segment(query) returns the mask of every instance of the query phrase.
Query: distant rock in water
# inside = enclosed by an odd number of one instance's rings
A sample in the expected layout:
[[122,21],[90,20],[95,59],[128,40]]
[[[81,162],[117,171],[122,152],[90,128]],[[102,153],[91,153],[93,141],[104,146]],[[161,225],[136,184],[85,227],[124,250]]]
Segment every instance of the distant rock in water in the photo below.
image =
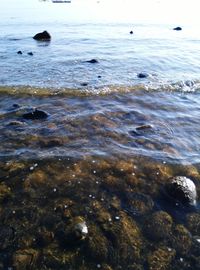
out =
[[44,111],[35,109],[34,111],[27,113],[23,114],[23,118],[29,120],[39,120],[46,119],[48,116],[49,115],[45,112]]
[[22,51],[20,50],[16,53],[22,55]]
[[92,63],[93,64],[98,63],[98,60],[94,59],[92,59],[85,62]]
[[143,73],[138,73],[137,76],[139,78],[147,78],[149,75],[146,73],[145,73],[141,72]]
[[38,33],[32,38],[39,41],[50,41],[51,39],[51,35],[46,31],[42,31],[44,32]]
[[130,34],[133,34],[133,31],[131,29]]
[[184,176],[177,176],[172,178],[171,178],[169,183],[166,186],[166,191],[168,196],[176,202],[179,202],[184,205],[189,205],[194,206],[196,205],[197,195],[196,187],[193,181],[190,179]]
[[33,53],[31,52],[26,53],[31,56],[33,56]]
[[172,29],[176,31],[181,31],[183,29],[180,27],[176,27]]

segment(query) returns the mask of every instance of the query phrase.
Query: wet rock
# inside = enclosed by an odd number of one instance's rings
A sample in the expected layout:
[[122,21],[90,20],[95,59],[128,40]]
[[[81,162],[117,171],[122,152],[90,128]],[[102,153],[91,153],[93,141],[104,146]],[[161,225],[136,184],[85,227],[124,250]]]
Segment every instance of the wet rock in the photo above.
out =
[[141,130],[143,131],[148,130],[153,128],[152,125],[150,125],[146,124],[148,125],[143,125],[136,127],[137,132],[138,131],[142,131]]
[[158,211],[150,216],[145,223],[144,228],[144,230],[148,237],[149,238],[153,240],[158,241],[163,239],[168,238],[171,233],[172,229],[173,221],[171,216],[166,212],[162,211]]
[[90,228],[90,234],[86,243],[85,249],[86,247],[86,252],[88,255],[89,256],[93,258],[94,260],[102,262],[102,261],[106,261],[112,248],[112,247],[107,239],[102,233],[100,229],[96,226],[95,225],[91,225]]
[[16,252],[13,257],[13,266],[14,266],[16,270],[23,270],[32,269],[36,269],[35,266],[38,259],[38,255],[39,255],[37,251],[33,249],[26,249],[24,250],[20,250],[16,251]]
[[133,31],[131,29],[130,34],[133,34]]
[[43,32],[38,33],[32,38],[39,41],[50,41],[51,40],[51,36],[47,31],[43,31]]
[[45,139],[41,139],[39,142],[40,147],[44,147],[42,148],[48,147],[46,148],[55,147],[62,146],[64,144],[64,140],[61,138],[43,138]]
[[190,251],[192,244],[192,238],[190,232],[182,225],[178,225],[174,228],[172,238],[172,244],[173,248],[177,251],[177,253],[181,255],[185,255]]
[[165,247],[161,247],[155,250],[155,251],[148,255],[147,260],[149,267],[149,269],[154,270],[166,270],[171,269],[170,266],[171,263],[176,254],[175,250]]
[[39,227],[36,237],[36,242],[39,247],[44,247],[48,245],[53,241],[54,237],[54,233],[48,230],[44,227],[40,228]]
[[56,236],[58,239],[61,245],[66,248],[69,247],[75,247],[88,237],[88,229],[87,225],[85,221],[82,217],[77,217],[73,219],[72,219],[69,224],[62,224],[62,226],[58,228],[58,229],[56,232]]
[[16,53],[22,55],[22,51],[20,50]]
[[8,123],[8,126],[21,126],[25,125],[25,123],[20,121],[12,121]]
[[0,203],[4,202],[3,201],[11,196],[11,191],[10,187],[9,187],[4,183],[0,183]]
[[31,56],[33,56],[33,52],[28,52],[27,54]]
[[23,118],[27,120],[41,120],[46,119],[49,115],[45,112],[41,110],[36,109],[31,112],[23,114]]
[[11,247],[16,243],[14,243],[15,237],[15,233],[13,229],[13,228],[10,227],[5,225],[6,226],[2,225],[4,226],[0,226],[0,249],[1,251],[7,249]]
[[85,87],[83,86],[88,86],[88,83],[81,83],[81,86]]
[[139,78],[147,78],[149,75],[146,73],[138,73],[137,76]]
[[94,59],[92,59],[85,62],[92,63],[93,64],[98,63],[98,60]]
[[172,29],[176,31],[181,31],[183,29],[180,27],[176,27]]
[[100,75],[98,75],[98,78],[102,78],[102,76]]
[[198,213],[190,213],[192,214],[188,214],[187,217],[187,226],[190,232],[191,232],[195,235],[200,235],[200,214]]
[[153,209],[154,203],[150,196],[141,193],[131,192],[127,192],[126,195],[126,210],[135,216],[145,215]]
[[197,196],[196,187],[193,181],[190,179],[184,176],[178,176],[171,178],[169,182],[166,186],[166,191],[168,196],[173,200],[178,203],[180,203],[184,205],[188,205],[195,206],[196,204]]

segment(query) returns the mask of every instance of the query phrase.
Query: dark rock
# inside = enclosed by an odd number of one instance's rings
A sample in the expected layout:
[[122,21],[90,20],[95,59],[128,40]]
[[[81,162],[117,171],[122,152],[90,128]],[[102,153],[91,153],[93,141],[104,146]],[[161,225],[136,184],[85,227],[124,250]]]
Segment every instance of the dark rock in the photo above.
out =
[[196,204],[197,196],[196,187],[193,181],[190,179],[184,176],[177,176],[172,178],[171,178],[169,183],[166,186],[166,191],[168,196],[177,203],[180,203],[184,205],[188,205],[195,206]]
[[98,63],[98,60],[94,59],[92,59],[85,62],[92,63],[93,64]]
[[103,76],[99,75],[98,74],[98,78],[101,78]]
[[38,33],[32,38],[39,41],[50,41],[51,39],[51,35],[46,31],[42,31],[44,32]]
[[88,83],[81,83],[81,86],[88,86]]
[[183,29],[180,27],[176,27],[172,29],[176,31],[181,31]]
[[157,241],[168,238],[171,233],[173,222],[172,218],[167,212],[161,211],[159,211],[152,214],[145,223],[144,230],[148,237],[149,238],[153,240]]
[[136,127],[136,129],[137,131],[144,130],[152,129],[152,126],[147,124],[148,125],[143,125]]
[[35,269],[35,265],[38,259],[38,252],[36,250],[32,249],[27,249],[23,250],[17,250],[13,257],[13,266],[14,266],[16,270],[34,269]]
[[44,111],[35,109],[34,111],[27,113],[23,114],[23,118],[29,120],[39,120],[46,119],[48,116],[49,115],[45,112]]
[[148,76],[148,74],[146,73],[138,73],[137,76],[139,78],[147,78]]
[[180,255],[184,255],[188,254],[189,251],[192,245],[192,238],[191,234],[183,225],[179,224],[174,228],[174,230],[172,236],[172,246]]
[[61,146],[65,143],[64,142],[62,138],[44,138],[45,139],[41,139],[39,142],[40,147],[45,147],[43,148],[48,147],[46,148],[55,147]]
[[15,235],[14,231],[11,227],[4,225],[6,226],[2,225],[4,226],[0,226],[0,249],[1,251],[9,248],[13,246],[14,245],[14,241]]
[[15,109],[21,108],[20,107],[20,105],[16,103],[15,103],[11,106]]
[[22,55],[22,51],[20,50],[16,53]]
[[133,31],[130,31],[130,34],[133,34]]
[[26,53],[31,56],[33,56],[33,53],[31,52]]

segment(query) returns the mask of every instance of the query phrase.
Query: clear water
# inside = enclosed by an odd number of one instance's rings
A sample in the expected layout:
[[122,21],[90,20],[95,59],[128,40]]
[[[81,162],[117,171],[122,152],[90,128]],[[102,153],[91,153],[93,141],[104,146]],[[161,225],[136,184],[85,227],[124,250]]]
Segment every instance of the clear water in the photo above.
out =
[[[200,244],[199,212],[200,180],[200,126],[200,97],[199,84],[200,42],[195,5],[192,5],[194,21],[188,20],[189,8],[177,13],[179,1],[168,4],[170,8],[177,6],[170,14],[174,14],[173,19],[169,17],[164,3],[153,1],[149,4],[142,1],[135,12],[136,20],[132,19],[132,13],[126,9],[127,19],[120,12],[121,3],[106,9],[100,4],[88,0],[84,3],[77,0],[70,4],[53,4],[49,1],[20,1],[11,0],[1,3],[0,16],[0,143],[0,215],[0,269],[92,269],[114,270],[119,269],[159,270],[199,269]],[[193,180],[197,189],[197,205],[191,209],[167,199],[163,192],[170,178],[179,175],[185,176]],[[73,231],[77,227],[77,220],[88,226],[88,235],[78,240]],[[47,119],[26,119],[23,115],[37,109],[48,113]],[[51,42],[37,42],[31,37],[46,29],[52,36]],[[137,14],[137,9],[143,11],[143,5],[157,7],[158,3],[163,4],[159,14],[147,12]],[[175,18],[181,19],[181,15],[184,20],[180,20],[183,31],[172,31],[179,23]],[[137,78],[140,72],[148,73],[148,78]],[[92,59],[98,59],[98,64],[87,63]],[[20,49],[23,54],[16,54]]]

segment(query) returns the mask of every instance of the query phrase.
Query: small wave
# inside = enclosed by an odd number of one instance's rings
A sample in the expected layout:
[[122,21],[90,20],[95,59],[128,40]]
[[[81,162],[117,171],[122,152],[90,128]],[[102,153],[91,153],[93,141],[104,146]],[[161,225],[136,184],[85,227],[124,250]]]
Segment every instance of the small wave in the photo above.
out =
[[192,93],[199,92],[200,88],[200,81],[198,80],[195,81],[191,80],[184,80],[186,81],[181,81],[173,83],[166,83],[162,84],[156,83],[157,84],[152,83],[132,85],[108,85],[100,87],[93,87],[71,88],[64,88],[60,87],[56,88],[52,87],[46,87],[24,86],[0,86],[0,94],[14,95],[18,95],[51,96],[88,96],[103,95],[107,95],[115,93],[130,93],[136,91],[141,91],[156,92],[154,91],[163,92],[173,92]]

